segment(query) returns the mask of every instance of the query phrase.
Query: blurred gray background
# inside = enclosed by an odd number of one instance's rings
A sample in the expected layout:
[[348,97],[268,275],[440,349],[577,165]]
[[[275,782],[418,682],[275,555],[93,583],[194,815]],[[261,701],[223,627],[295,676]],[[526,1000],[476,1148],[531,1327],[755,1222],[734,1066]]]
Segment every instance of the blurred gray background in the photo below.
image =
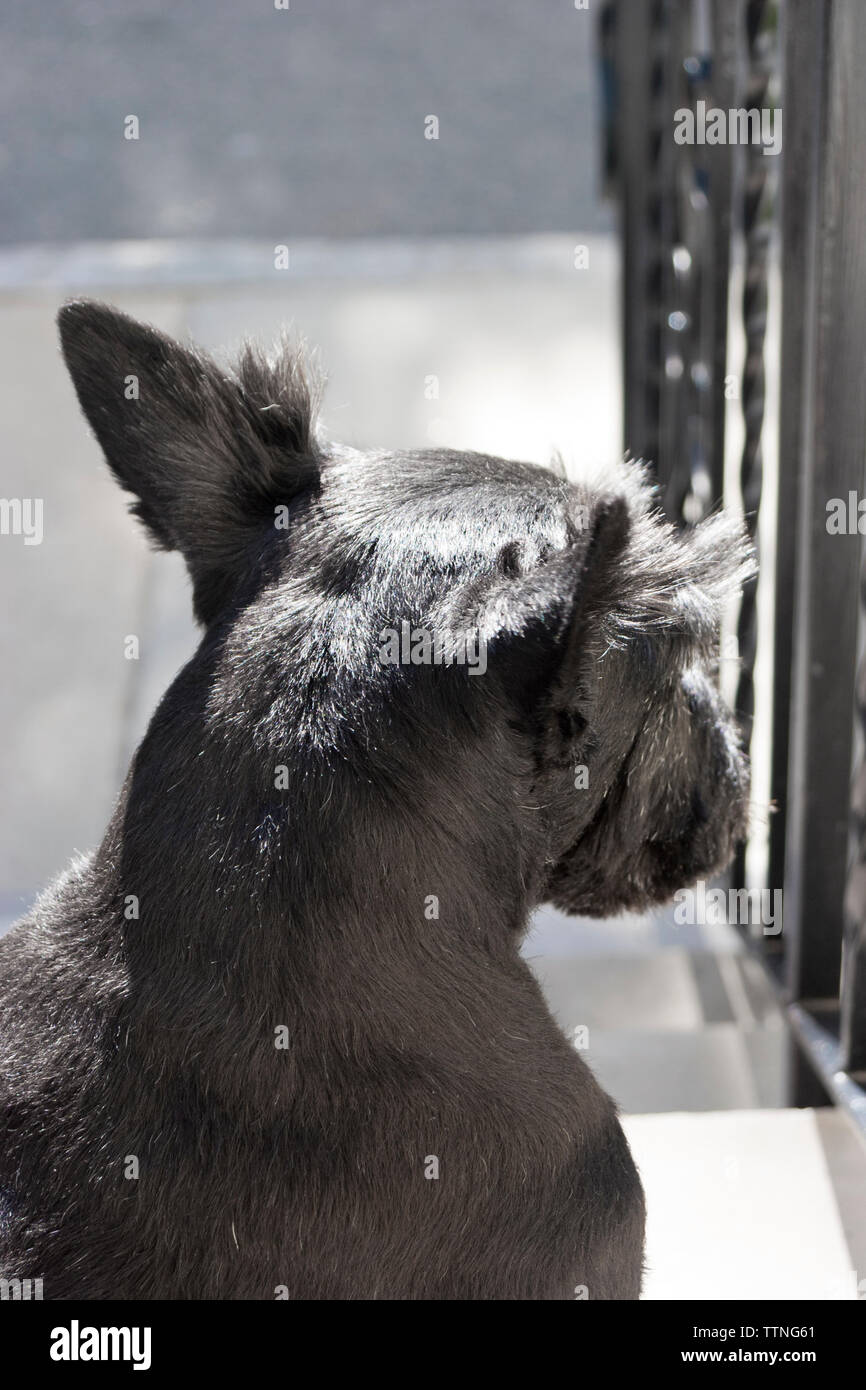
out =
[[[3,81],[0,93],[0,238],[5,241],[201,236],[311,236],[497,234],[606,229],[611,219],[595,198],[596,168],[594,77],[591,60],[594,13],[576,10],[570,0],[291,0],[290,10],[276,10],[271,0],[71,0],[47,7],[5,2],[2,8]],[[122,139],[122,119],[131,112],[141,119],[138,144]],[[440,117],[440,141],[423,141],[423,121],[429,113]]]

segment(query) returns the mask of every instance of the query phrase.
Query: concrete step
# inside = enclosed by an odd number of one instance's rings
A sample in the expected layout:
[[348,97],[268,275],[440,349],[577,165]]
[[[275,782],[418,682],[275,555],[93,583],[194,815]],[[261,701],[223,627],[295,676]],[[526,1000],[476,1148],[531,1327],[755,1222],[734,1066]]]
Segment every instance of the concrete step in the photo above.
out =
[[545,908],[536,917],[523,950],[560,1025],[582,1051],[599,1080],[624,1110],[634,1113],[782,1108],[787,1103],[790,1050],[787,1028],[761,968],[732,928],[676,927],[668,911],[601,922],[569,918]]
[[851,1300],[866,1295],[866,1153],[839,1111],[754,1110],[741,1112],[630,1115],[623,1121],[644,1183],[648,1207],[646,1299],[757,1299]]

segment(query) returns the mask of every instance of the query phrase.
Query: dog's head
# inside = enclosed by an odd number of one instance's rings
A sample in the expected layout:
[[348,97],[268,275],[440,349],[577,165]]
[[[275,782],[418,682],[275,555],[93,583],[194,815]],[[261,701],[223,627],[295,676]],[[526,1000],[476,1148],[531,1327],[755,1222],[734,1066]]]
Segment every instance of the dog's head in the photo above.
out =
[[[711,669],[723,606],[751,570],[738,525],[720,516],[682,536],[658,519],[641,469],[624,466],[603,486],[579,487],[539,467],[453,451],[363,453],[326,444],[316,435],[312,393],[298,358],[285,348],[272,362],[248,348],[233,371],[104,305],[76,301],[60,313],[61,344],[80,402],[115,474],[158,546],[183,552],[191,575],[195,613],[221,652],[212,695],[225,726],[249,725],[249,746],[292,746],[310,776],[315,766],[341,770],[398,797],[448,765],[457,821],[465,829],[467,803],[484,811],[485,833],[513,838],[530,900],[551,899],[568,911],[602,915],[663,900],[685,883],[723,867],[745,829],[747,773],[732,724],[717,695]],[[469,784],[458,784],[462,758]]]

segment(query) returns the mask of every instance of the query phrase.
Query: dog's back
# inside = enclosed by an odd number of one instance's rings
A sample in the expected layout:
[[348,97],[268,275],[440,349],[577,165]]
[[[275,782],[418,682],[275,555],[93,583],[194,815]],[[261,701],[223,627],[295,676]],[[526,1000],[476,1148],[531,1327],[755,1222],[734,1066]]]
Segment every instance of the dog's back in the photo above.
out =
[[[386,907],[370,925],[377,937],[366,960],[305,942],[276,947],[266,934],[273,925],[253,917],[211,948],[222,958],[184,974],[172,950],[146,980],[135,980],[137,952],[124,949],[108,884],[87,864],[0,945],[6,1132],[0,1168],[8,1209],[0,1244],[3,1275],[42,1278],[49,1298],[512,1298],[637,1297],[644,1212],[639,1184],[611,1104],[552,1022],[524,963],[449,939],[415,946],[401,937]],[[292,935],[317,931],[344,945],[360,928],[336,907],[317,923],[289,910],[278,925]]]

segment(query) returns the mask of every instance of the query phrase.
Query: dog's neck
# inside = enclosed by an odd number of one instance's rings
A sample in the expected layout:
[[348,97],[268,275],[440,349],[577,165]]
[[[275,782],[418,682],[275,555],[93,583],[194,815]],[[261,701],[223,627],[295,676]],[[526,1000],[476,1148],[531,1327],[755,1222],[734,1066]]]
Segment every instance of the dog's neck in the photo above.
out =
[[[177,1075],[177,1085],[195,1084],[195,1058],[208,1052],[208,1086],[238,1113],[249,1105],[251,1047],[271,1058],[279,1028],[291,1039],[293,1067],[320,1065],[322,1054],[377,1055],[408,1036],[424,1039],[431,1020],[471,1006],[459,983],[474,976],[479,992],[491,993],[494,979],[512,978],[531,900],[515,825],[501,803],[497,822],[481,762],[462,761],[462,780],[441,756],[436,769],[384,788],[371,786],[352,769],[335,769],[330,782],[295,765],[279,802],[243,760],[243,740],[195,748],[193,725],[179,741],[176,725],[158,716],[138,752],[94,869],[103,882],[107,955],[118,965],[123,984],[123,1028],[132,1038],[141,1067]],[[294,1070],[269,1080],[268,1105],[294,1104]],[[465,795],[471,786],[483,787],[477,807]]]
[[425,956],[438,943],[510,953],[526,924],[539,855],[537,847],[527,846],[512,788],[481,739],[459,745],[446,742],[410,755],[399,745],[376,768],[310,758],[305,749],[285,744],[263,716],[248,726],[213,715],[213,673],[196,658],[171,687],[137,753],[99,858],[117,912],[134,900],[138,916],[122,918],[126,942],[147,941],[151,955],[178,971],[197,970],[202,959],[227,972],[261,972],[259,954],[271,964],[273,988],[279,988],[278,969],[323,968],[329,957],[365,961],[379,943]]

